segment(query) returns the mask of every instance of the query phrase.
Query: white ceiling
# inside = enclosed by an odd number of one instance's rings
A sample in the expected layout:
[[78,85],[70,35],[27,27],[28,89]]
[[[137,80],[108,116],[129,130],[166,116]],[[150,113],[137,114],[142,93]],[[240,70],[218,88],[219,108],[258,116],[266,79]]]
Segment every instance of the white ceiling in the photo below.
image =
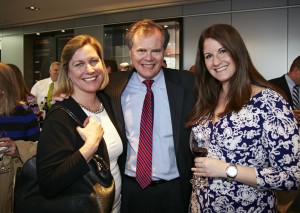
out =
[[[0,5],[0,28],[6,28],[40,23],[52,21],[57,21],[66,19],[83,17],[108,13],[140,9],[183,4],[190,3],[212,1],[210,0],[197,0],[199,1],[191,0],[1,0]],[[34,11],[26,10],[25,7],[34,6],[41,8],[39,11]]]

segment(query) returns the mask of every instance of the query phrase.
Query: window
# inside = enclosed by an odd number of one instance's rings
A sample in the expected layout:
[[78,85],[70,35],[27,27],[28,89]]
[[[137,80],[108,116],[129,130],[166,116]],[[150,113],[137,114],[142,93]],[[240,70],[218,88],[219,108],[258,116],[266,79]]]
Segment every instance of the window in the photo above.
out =
[[[118,65],[122,63],[126,62],[130,64],[130,58],[128,54],[128,50],[127,46],[125,42],[125,37],[126,29],[130,26],[131,22],[127,24],[117,25],[110,25],[104,26],[104,53],[105,59],[111,59],[116,60]],[[160,24],[167,29],[170,35],[170,40],[167,48],[165,52],[165,59],[168,67],[173,68],[180,69],[182,65],[182,53],[180,53],[182,44],[182,37],[181,35],[182,23],[181,19],[169,19],[167,20],[157,20],[156,22]]]

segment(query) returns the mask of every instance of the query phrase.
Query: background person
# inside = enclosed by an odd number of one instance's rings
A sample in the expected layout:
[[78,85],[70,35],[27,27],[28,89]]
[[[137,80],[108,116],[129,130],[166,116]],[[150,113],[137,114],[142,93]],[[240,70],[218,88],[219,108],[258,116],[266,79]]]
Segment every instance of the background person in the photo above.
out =
[[13,70],[17,80],[17,84],[20,88],[20,97],[21,103],[22,103],[28,106],[34,113],[37,117],[39,116],[39,112],[40,112],[35,96],[31,94],[25,82],[21,72],[19,68],[16,65],[12,64],[6,64],[11,67],[12,71]]
[[104,65],[102,52],[102,48],[99,43],[95,38],[88,35],[79,35],[70,40],[63,49],[61,58],[62,64],[62,69],[60,73],[54,95],[59,97],[59,94],[70,94],[70,97],[57,104],[61,104],[71,110],[79,118],[83,119],[89,116],[88,123],[84,128],[78,128],[76,122],[64,112],[61,110],[57,110],[50,113],[44,123],[43,130],[40,137],[37,153],[37,170],[40,189],[41,193],[46,197],[54,197],[67,188],[75,185],[73,184],[84,184],[83,177],[89,170],[88,163],[95,154],[102,154],[104,139],[108,150],[111,172],[115,181],[115,197],[112,212],[119,212],[120,206],[121,177],[117,161],[119,156],[122,152],[122,143],[117,130],[114,125],[115,121],[112,113],[109,99],[101,90],[105,87],[109,81],[107,72]]
[[288,73],[280,77],[269,80],[269,82],[270,82],[282,90],[285,94],[289,103],[293,108],[293,111],[298,122],[299,124],[300,122],[300,108],[298,108],[294,105],[292,95],[294,86],[297,86],[298,92],[298,99],[300,99],[300,87],[299,89],[300,81],[300,56],[298,56],[293,62],[291,65]]
[[276,212],[276,199],[275,190],[294,190],[298,188],[300,183],[300,166],[299,162],[300,156],[299,148],[300,142],[299,131],[291,108],[280,94],[271,89],[271,85],[261,76],[252,63],[245,45],[239,33],[231,25],[218,24],[210,27],[203,31],[200,37],[196,62],[197,69],[197,102],[191,113],[189,124],[197,138],[204,134],[210,135],[210,144],[208,150],[208,157],[195,157],[195,167],[191,170],[197,175],[208,177],[209,185],[201,190],[195,186],[192,195],[190,212]]
[[196,68],[195,65],[192,65],[189,70],[190,72],[194,72],[195,73],[196,72]]
[[[300,80],[300,56],[296,57],[291,65],[288,73],[280,77],[269,80],[269,82],[270,82],[282,90],[285,94],[287,98],[287,100],[292,107],[293,108],[293,112],[298,123],[299,126],[300,122],[300,109],[298,108],[294,105],[292,96],[295,85],[298,91],[298,100],[300,99],[299,94],[300,94],[299,90]],[[276,191],[278,199],[278,204],[277,208],[280,213],[285,213],[290,207],[297,196],[298,195],[300,195],[299,190],[297,191]]]
[[[129,72],[123,72],[111,73],[110,78],[110,82],[105,91],[110,96],[114,113],[119,127],[122,131],[121,136],[123,140],[124,151],[119,160],[119,164],[123,178],[122,191],[121,212],[127,212],[131,213],[140,212],[151,212],[155,213],[166,212],[187,212],[191,193],[191,185],[189,181],[191,177],[192,157],[188,142],[190,130],[183,127],[188,118],[188,115],[194,103],[194,75],[189,72],[170,69],[162,68],[163,59],[166,48],[169,41],[169,34],[163,27],[149,19],[144,19],[133,24],[127,32],[126,37],[126,41],[129,48],[129,53],[134,69]],[[153,134],[152,143],[152,163],[150,175],[150,185],[143,188],[136,180],[136,173],[138,154],[138,148],[141,143],[140,136],[141,134],[140,127],[143,105],[147,89],[144,80],[155,80],[151,86],[154,98],[154,110],[153,129],[150,134]]]
[[17,168],[22,166],[25,161],[35,154],[36,150],[36,144],[29,141],[37,141],[39,134],[39,127],[37,119],[33,112],[20,103],[20,88],[13,70],[7,64],[0,63],[0,143],[0,148],[3,148],[0,152],[0,201],[0,212],[13,212],[13,192],[15,176]]
[[[50,77],[39,81],[35,83],[31,89],[31,93],[37,98],[37,103],[40,104],[42,103],[40,102],[44,102],[46,96],[47,98],[49,90],[50,89],[51,91],[50,86],[52,83],[54,89],[55,82],[57,81],[57,80],[60,68],[60,62],[52,62],[49,69]],[[49,94],[50,96],[52,95],[50,94]]]
[[122,71],[128,71],[129,69],[129,63],[125,62],[121,63],[119,66],[119,70]]
[[165,59],[163,61],[162,67],[167,68],[167,63]]
[[118,72],[118,66],[116,61],[115,60],[111,60],[105,59],[107,60],[104,60],[105,65],[108,73],[114,72]]

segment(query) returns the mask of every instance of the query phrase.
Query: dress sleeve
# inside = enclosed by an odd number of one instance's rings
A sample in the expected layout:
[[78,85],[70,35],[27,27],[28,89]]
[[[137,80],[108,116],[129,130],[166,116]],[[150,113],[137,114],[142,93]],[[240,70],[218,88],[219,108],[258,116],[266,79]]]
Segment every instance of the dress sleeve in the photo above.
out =
[[262,124],[264,145],[267,150],[269,164],[257,169],[256,167],[258,188],[265,189],[294,190],[299,188],[300,180],[300,155],[299,146],[300,142],[299,129],[290,106],[280,95],[276,94],[268,96],[267,100],[266,100],[263,114],[264,118],[264,123]]

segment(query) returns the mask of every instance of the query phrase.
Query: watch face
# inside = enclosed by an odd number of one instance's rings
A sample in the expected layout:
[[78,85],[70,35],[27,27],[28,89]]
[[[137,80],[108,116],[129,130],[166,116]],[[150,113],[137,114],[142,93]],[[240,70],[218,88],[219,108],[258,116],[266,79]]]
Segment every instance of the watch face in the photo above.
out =
[[230,177],[235,177],[237,174],[237,168],[234,166],[229,166],[227,169],[227,175]]

